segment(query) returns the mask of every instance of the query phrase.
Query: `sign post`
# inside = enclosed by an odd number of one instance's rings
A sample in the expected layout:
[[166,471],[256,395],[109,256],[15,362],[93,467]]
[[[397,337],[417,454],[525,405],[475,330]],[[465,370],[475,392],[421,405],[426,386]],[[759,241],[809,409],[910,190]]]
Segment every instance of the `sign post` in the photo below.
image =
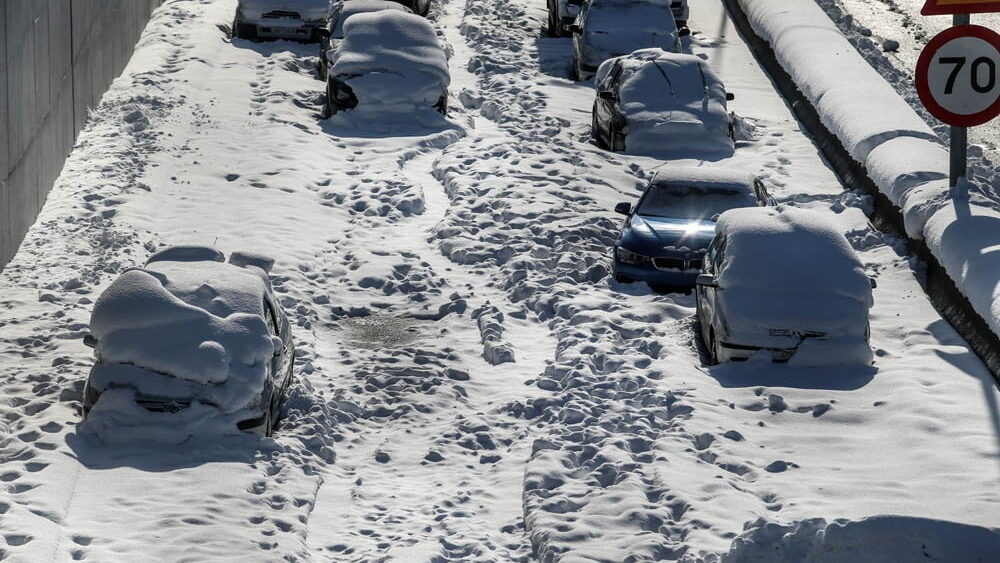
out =
[[970,25],[969,12],[1000,11],[1000,1],[988,0],[927,0],[922,14],[953,14],[954,26],[939,34],[930,41],[921,53],[916,70],[916,87],[921,100],[930,113],[951,127],[951,148],[950,185],[954,188],[967,173],[967,128],[983,124],[1000,115],[1000,34],[982,26]]
[[[951,125],[950,130],[950,187],[955,188],[960,179],[967,176],[968,128]],[[969,14],[953,14],[953,26],[970,25],[970,18]]]

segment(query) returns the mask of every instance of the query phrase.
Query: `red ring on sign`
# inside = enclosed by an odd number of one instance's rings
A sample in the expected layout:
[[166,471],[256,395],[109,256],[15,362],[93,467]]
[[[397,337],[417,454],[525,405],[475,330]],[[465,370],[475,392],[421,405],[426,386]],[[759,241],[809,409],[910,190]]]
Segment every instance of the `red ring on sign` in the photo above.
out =
[[1000,35],[987,27],[975,25],[963,25],[950,28],[935,36],[926,46],[921,53],[917,63],[915,75],[916,88],[921,101],[931,114],[946,124],[959,127],[971,127],[981,125],[992,120],[1000,114],[1000,94],[994,103],[982,111],[972,114],[959,114],[946,109],[935,100],[930,88],[929,79],[929,70],[935,54],[948,42],[963,37],[973,37],[981,39],[993,45],[996,50],[1000,53]]

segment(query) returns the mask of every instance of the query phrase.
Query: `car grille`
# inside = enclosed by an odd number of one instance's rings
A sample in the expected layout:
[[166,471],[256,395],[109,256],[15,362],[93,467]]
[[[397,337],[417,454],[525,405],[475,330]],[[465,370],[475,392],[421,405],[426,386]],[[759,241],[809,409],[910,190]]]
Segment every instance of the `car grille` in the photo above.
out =
[[661,270],[672,269],[679,270],[684,269],[685,261],[679,258],[665,257],[657,257],[653,259],[653,263],[656,268]]
[[136,399],[136,403],[146,409],[153,412],[168,412],[175,413],[190,407],[192,401],[178,400],[169,401],[157,400]]
[[660,270],[699,270],[702,268],[703,258],[696,258],[686,259],[678,257],[654,257],[652,260],[654,267]]
[[300,14],[298,12],[285,10],[276,10],[263,14],[262,18],[267,19],[302,19]]

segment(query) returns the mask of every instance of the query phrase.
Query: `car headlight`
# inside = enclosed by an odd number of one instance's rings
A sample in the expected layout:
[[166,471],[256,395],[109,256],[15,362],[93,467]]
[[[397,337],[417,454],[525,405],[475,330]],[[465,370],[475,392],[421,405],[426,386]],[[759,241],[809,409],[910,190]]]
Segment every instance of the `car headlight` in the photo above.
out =
[[617,247],[617,256],[620,261],[627,264],[639,265],[643,265],[651,263],[651,259],[650,258],[633,252],[621,247]]

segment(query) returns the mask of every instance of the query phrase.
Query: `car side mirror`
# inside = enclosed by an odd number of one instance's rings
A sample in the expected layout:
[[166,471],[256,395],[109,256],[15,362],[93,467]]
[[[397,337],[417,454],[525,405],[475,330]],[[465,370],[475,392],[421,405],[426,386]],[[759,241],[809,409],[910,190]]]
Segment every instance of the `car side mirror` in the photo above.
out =
[[578,24],[571,24],[568,28],[571,33],[574,34],[582,34],[583,31],[581,26]]
[[714,275],[710,274],[700,274],[696,279],[696,286],[706,287],[717,288],[719,287]]
[[92,334],[88,334],[84,336],[83,341],[84,345],[91,348],[96,348],[98,341],[96,337],[95,338]]
[[678,34],[681,38],[682,37],[690,36],[691,32],[691,30],[687,27],[683,27],[678,30]]
[[619,214],[627,216],[631,213],[631,204],[627,202],[621,202],[615,205],[614,211]]
[[874,278],[869,278],[871,288],[874,289],[875,289],[878,287],[877,280]]
[[731,101],[735,100],[735,94],[728,92],[727,92],[725,96],[725,98],[727,101]]
[[324,28],[320,28],[316,30],[316,32],[318,36],[323,38],[328,39],[331,37],[331,33],[329,29]]
[[615,97],[613,92],[609,90],[603,90],[598,92],[598,97],[603,100],[608,101],[614,101]]

